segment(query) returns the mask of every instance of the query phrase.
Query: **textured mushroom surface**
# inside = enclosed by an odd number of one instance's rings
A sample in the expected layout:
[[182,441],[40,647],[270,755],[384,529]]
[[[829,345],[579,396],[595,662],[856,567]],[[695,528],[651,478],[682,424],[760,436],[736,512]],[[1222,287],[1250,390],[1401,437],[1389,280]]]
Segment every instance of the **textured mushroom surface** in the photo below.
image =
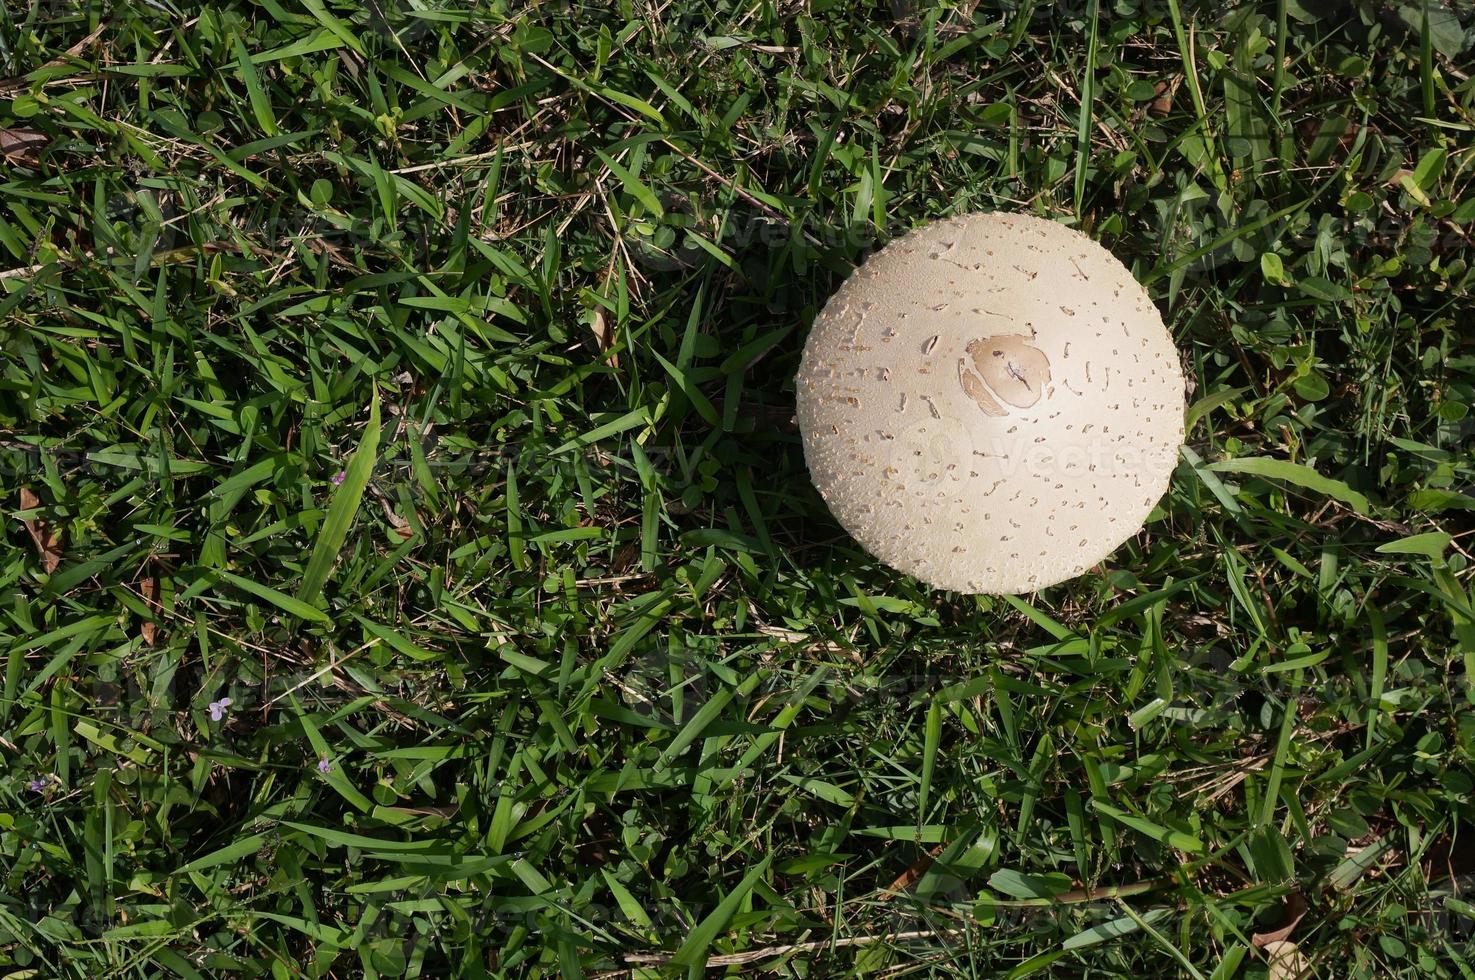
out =
[[1073,577],[1101,561],[1138,530],[1168,485],[1183,437],[1184,383],[1175,347],[1153,303],[1125,266],[1090,238],[1055,222],[1022,215],[988,212],[932,223],[890,242],[847,279],[813,323],[796,380],[798,418],[811,477],[840,523],[874,556],[930,585],[971,593],[1020,594]]

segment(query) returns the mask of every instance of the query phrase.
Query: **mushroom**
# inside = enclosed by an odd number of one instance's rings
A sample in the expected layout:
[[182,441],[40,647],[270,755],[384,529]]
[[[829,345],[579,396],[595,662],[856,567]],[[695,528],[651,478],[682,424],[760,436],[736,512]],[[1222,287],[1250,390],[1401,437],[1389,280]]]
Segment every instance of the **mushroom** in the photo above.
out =
[[1070,579],[1100,562],[1139,529],[1168,486],[1184,433],[1184,382],[1175,346],[1150,298],[1123,264],[1088,237],[1053,221],[1022,215],[984,212],[932,223],[898,238],[865,261],[826,304],[807,339],[796,380],[797,415],[811,477],[836,518],[870,554],[930,585],[969,593],[1018,594]]

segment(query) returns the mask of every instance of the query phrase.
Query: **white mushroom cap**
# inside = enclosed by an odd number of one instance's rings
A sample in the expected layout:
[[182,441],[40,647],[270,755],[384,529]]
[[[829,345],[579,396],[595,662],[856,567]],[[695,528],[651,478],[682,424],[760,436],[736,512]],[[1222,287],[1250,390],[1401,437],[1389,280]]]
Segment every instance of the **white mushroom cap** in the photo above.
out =
[[869,258],[832,297],[812,326],[796,380],[797,414],[810,475],[837,519],[870,554],[932,586],[970,593],[1012,594],[1030,591],[1072,578],[1101,561],[1138,530],[1167,487],[1183,440],[1184,383],[1176,349],[1154,304],[1122,263],[1088,237],[1053,221],[1022,215],[987,212],[937,222],[903,235]]

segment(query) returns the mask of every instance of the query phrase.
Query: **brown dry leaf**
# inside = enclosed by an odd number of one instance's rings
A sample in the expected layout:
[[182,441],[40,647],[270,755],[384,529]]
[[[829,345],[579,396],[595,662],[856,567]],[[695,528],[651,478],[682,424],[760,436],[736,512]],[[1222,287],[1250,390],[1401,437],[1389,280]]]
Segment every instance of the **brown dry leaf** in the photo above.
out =
[[1307,912],[1308,906],[1304,897],[1297,891],[1286,896],[1282,917],[1286,924],[1272,931],[1251,935],[1252,946],[1264,949],[1275,943],[1285,941]]
[[1155,96],[1148,106],[1148,111],[1152,114],[1158,116],[1166,116],[1172,111],[1173,98],[1182,78],[1176,77],[1171,81],[1158,81],[1154,87]]
[[413,535],[413,530],[409,522],[394,511],[387,500],[381,499],[381,504],[387,520],[396,534],[403,540],[409,540]]
[[[143,580],[140,584],[140,591],[146,605],[152,613],[159,607],[156,600],[157,592],[157,580],[151,577]],[[157,633],[157,628],[152,619],[146,619],[141,623],[140,632],[143,643],[151,647],[155,645]]]
[[[608,325],[606,318],[602,309],[595,307],[590,325],[601,353],[608,352],[613,344],[615,339],[614,329]],[[608,360],[611,366],[618,368],[619,364],[618,354],[611,354]]]
[[12,161],[28,164],[35,163],[39,157],[39,153],[49,142],[45,134],[32,130],[18,128],[14,129],[0,128],[0,154]]
[[1295,943],[1284,941],[1268,943],[1264,948],[1268,963],[1268,980],[1309,980],[1312,974],[1309,960],[1299,951]]
[[931,866],[935,861],[936,857],[943,851],[945,844],[938,844],[909,867],[888,886],[880,897],[880,901],[886,901],[891,897],[891,893],[903,892],[910,888]]
[[[38,518],[23,520],[23,524],[33,540],[44,569],[49,574],[54,573],[61,563],[62,558],[60,532],[52,528],[44,521]],[[29,488],[22,487],[19,492],[20,496],[20,510],[30,510],[39,507],[41,502]]]
[[624,546],[617,553],[611,564],[610,573],[617,576],[621,575],[639,558],[640,550],[636,542],[631,541]]

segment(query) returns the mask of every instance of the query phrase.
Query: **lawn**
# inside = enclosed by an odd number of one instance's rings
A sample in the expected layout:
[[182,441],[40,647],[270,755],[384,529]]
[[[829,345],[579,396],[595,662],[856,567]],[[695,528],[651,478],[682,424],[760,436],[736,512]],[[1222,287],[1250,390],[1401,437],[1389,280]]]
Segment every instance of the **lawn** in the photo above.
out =
[[[1475,533],[1475,12],[1467,0],[1295,0],[1227,5],[1189,0],[855,0],[23,0],[0,11],[0,667],[0,978],[873,976],[1130,978],[1474,977]],[[1149,290],[1183,355],[1188,445],[1147,527],[1086,576],[1008,599],[934,591],[879,564],[846,536],[809,482],[794,418],[794,375],[809,323],[852,268],[883,242],[930,219],[997,208],[1052,217],[1101,241]]]

